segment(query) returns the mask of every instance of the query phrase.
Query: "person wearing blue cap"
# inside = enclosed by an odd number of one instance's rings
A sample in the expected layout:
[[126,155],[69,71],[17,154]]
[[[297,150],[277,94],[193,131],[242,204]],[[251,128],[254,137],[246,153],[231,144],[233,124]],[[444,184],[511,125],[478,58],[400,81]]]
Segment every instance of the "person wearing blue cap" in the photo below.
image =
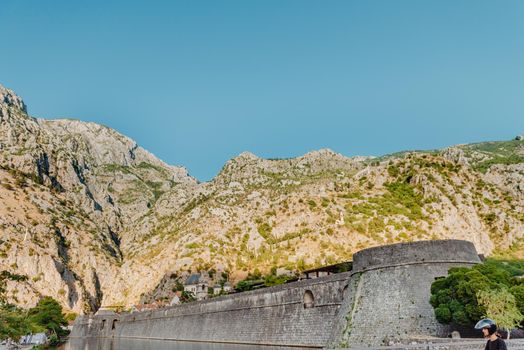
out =
[[488,339],[487,344],[486,342],[485,350],[507,350],[506,344],[505,344],[504,340],[499,337],[497,331],[497,325],[493,320],[489,319],[482,319],[475,325],[475,329],[479,329],[482,330],[484,337]]

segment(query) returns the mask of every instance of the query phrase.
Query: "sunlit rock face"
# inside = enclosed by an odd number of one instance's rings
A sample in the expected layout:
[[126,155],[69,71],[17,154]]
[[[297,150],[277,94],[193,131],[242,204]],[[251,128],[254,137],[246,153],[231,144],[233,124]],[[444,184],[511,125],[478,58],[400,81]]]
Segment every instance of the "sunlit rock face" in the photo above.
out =
[[176,274],[179,283],[191,272],[214,272],[215,283],[225,271],[233,283],[257,269],[266,274],[274,267],[296,270],[350,260],[353,253],[364,248],[390,243],[443,238],[463,239],[473,242],[479,253],[490,254],[496,249],[523,256],[519,243],[524,232],[524,141],[490,142],[450,147],[441,151],[400,153],[383,157],[347,157],[327,149],[310,152],[301,157],[286,159],[262,159],[247,151],[228,161],[211,182],[199,183],[182,167],[168,165],[137,145],[134,141],[105,126],[73,120],[44,120],[29,116],[24,102],[10,90],[0,87],[0,269],[27,275],[27,282],[9,285],[9,300],[25,306],[33,305],[41,295],[53,296],[67,308],[80,312],[96,309],[101,305],[131,305],[148,296],[168,298],[174,286],[161,283],[167,275]]

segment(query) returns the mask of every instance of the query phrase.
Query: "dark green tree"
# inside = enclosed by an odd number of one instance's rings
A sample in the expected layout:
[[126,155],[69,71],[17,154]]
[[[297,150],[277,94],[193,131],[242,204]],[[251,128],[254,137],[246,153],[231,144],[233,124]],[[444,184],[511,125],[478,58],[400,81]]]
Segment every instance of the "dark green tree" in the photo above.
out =
[[37,327],[30,322],[27,316],[27,312],[13,305],[3,305],[0,309],[0,339],[5,339],[9,338],[13,340],[18,341],[20,337],[29,333],[41,331],[41,328]]
[[479,292],[499,289],[504,288],[509,288],[510,292],[514,295],[518,309],[524,311],[524,288],[520,280],[513,278],[508,268],[502,268],[499,263],[493,260],[483,264],[478,264],[471,268],[451,268],[448,272],[448,276],[437,280],[431,285],[431,294],[430,303],[434,308],[436,317],[438,321],[445,324],[454,323],[464,325],[470,325],[485,317],[486,313],[485,307],[479,303],[477,297]]
[[62,306],[57,301],[50,297],[43,297],[34,308],[30,309],[28,313],[29,319],[32,323],[54,334],[59,337],[68,334],[62,327],[67,326],[67,322],[62,311]]
[[28,319],[26,311],[8,303],[6,294],[8,281],[12,281],[19,282],[27,280],[26,276],[11,273],[11,272],[4,270],[0,272],[0,339],[5,339],[10,338],[14,340],[18,340],[22,336],[33,331],[37,331],[40,329],[34,326]]
[[[519,310],[523,315],[524,313],[524,284],[519,284],[511,287],[509,291],[515,297],[516,305]],[[520,327],[524,326],[524,324],[521,323]]]
[[182,291],[180,298],[180,302],[182,303],[186,303],[195,301],[196,299],[196,298],[193,292],[189,291]]
[[240,281],[236,284],[235,289],[236,291],[241,292],[247,291],[264,287],[268,287],[283,284],[289,281],[296,280],[296,276],[278,275],[276,274],[277,268],[273,267],[271,270],[270,274],[264,276],[257,268],[253,274],[249,273],[246,279]]
[[239,292],[242,292],[251,290],[259,288],[264,286],[264,280],[260,278],[261,279],[247,279],[239,281],[235,286],[235,290]]

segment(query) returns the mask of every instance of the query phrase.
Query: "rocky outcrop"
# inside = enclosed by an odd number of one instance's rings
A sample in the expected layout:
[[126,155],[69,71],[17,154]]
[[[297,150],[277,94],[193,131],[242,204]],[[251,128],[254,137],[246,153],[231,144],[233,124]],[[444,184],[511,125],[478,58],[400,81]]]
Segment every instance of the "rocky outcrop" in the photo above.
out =
[[29,279],[22,284],[9,285],[9,298],[23,305],[32,305],[40,295],[52,295],[68,308],[80,312],[92,310],[101,305],[131,305],[157,287],[166,274],[208,270],[227,271],[234,281],[257,269],[267,273],[274,266],[295,270],[351,259],[353,252],[372,246],[389,243],[440,238],[452,238],[470,240],[482,254],[490,254],[495,250],[524,255],[520,247],[524,225],[524,141],[492,142],[451,147],[441,151],[401,153],[380,158],[348,157],[325,149],[288,159],[264,159],[245,152],[227,162],[220,173],[210,182],[200,183],[190,176],[184,168],[167,165],[130,139],[105,126],[73,120],[46,120],[29,117],[24,102],[10,90],[0,87],[0,231],[0,269],[27,275]]
[[[39,295],[49,294],[62,301],[64,305],[76,311],[95,308],[112,293],[106,288],[119,280],[118,271],[123,259],[122,244],[135,239],[124,235],[125,230],[149,212],[164,192],[176,185],[182,189],[196,185],[196,180],[190,177],[184,168],[167,165],[140,147],[132,140],[104,126],[72,120],[43,120],[27,116],[24,102],[10,90],[0,87],[0,165],[4,170],[0,172],[3,222],[3,246],[6,257],[1,261],[2,268],[14,270],[31,277],[24,293],[12,287],[13,297],[17,297],[22,305],[34,303]],[[27,232],[25,239],[20,241],[20,232]],[[43,244],[49,240],[56,241],[56,245]],[[11,200],[16,204],[15,208],[7,203]],[[46,263],[50,257],[56,264]],[[43,266],[55,266],[40,271]]]
[[26,106],[21,98],[15,94],[12,90],[10,90],[0,85],[0,104],[11,107],[15,108],[27,114],[27,110]]

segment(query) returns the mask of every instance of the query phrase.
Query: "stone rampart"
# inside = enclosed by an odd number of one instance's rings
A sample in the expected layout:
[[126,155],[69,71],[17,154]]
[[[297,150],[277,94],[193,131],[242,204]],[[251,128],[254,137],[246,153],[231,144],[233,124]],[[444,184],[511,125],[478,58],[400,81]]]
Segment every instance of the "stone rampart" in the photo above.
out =
[[472,243],[457,240],[404,243],[367,249],[354,254],[353,271],[316,279],[303,281],[181,305],[156,311],[116,315],[103,315],[79,318],[75,323],[71,337],[109,337],[227,343],[312,347],[376,346],[386,344],[393,340],[446,335],[446,329],[436,321],[433,310],[429,302],[431,284],[437,277],[446,276],[449,268],[457,266],[471,266],[480,262]]
[[[186,304],[155,311],[117,315],[107,315],[81,318],[76,322],[71,337],[95,336],[209,342],[223,342],[253,344],[318,347],[323,347],[329,340],[336,314],[342,302],[344,288],[351,273],[342,273],[322,278],[301,281],[259,290],[219,297],[208,300]],[[304,297],[307,292],[313,296],[313,303],[304,305]]]
[[391,340],[422,336],[445,336],[447,328],[437,322],[432,308],[429,302],[431,285],[436,278],[446,276],[449,268],[457,266],[471,266],[480,262],[479,258],[473,244],[469,242],[456,240],[444,240],[442,241],[425,241],[397,244],[366,249],[355,254],[351,279],[338,318],[336,332],[333,336],[331,346],[346,346],[350,344],[358,344],[377,345],[386,344]]

